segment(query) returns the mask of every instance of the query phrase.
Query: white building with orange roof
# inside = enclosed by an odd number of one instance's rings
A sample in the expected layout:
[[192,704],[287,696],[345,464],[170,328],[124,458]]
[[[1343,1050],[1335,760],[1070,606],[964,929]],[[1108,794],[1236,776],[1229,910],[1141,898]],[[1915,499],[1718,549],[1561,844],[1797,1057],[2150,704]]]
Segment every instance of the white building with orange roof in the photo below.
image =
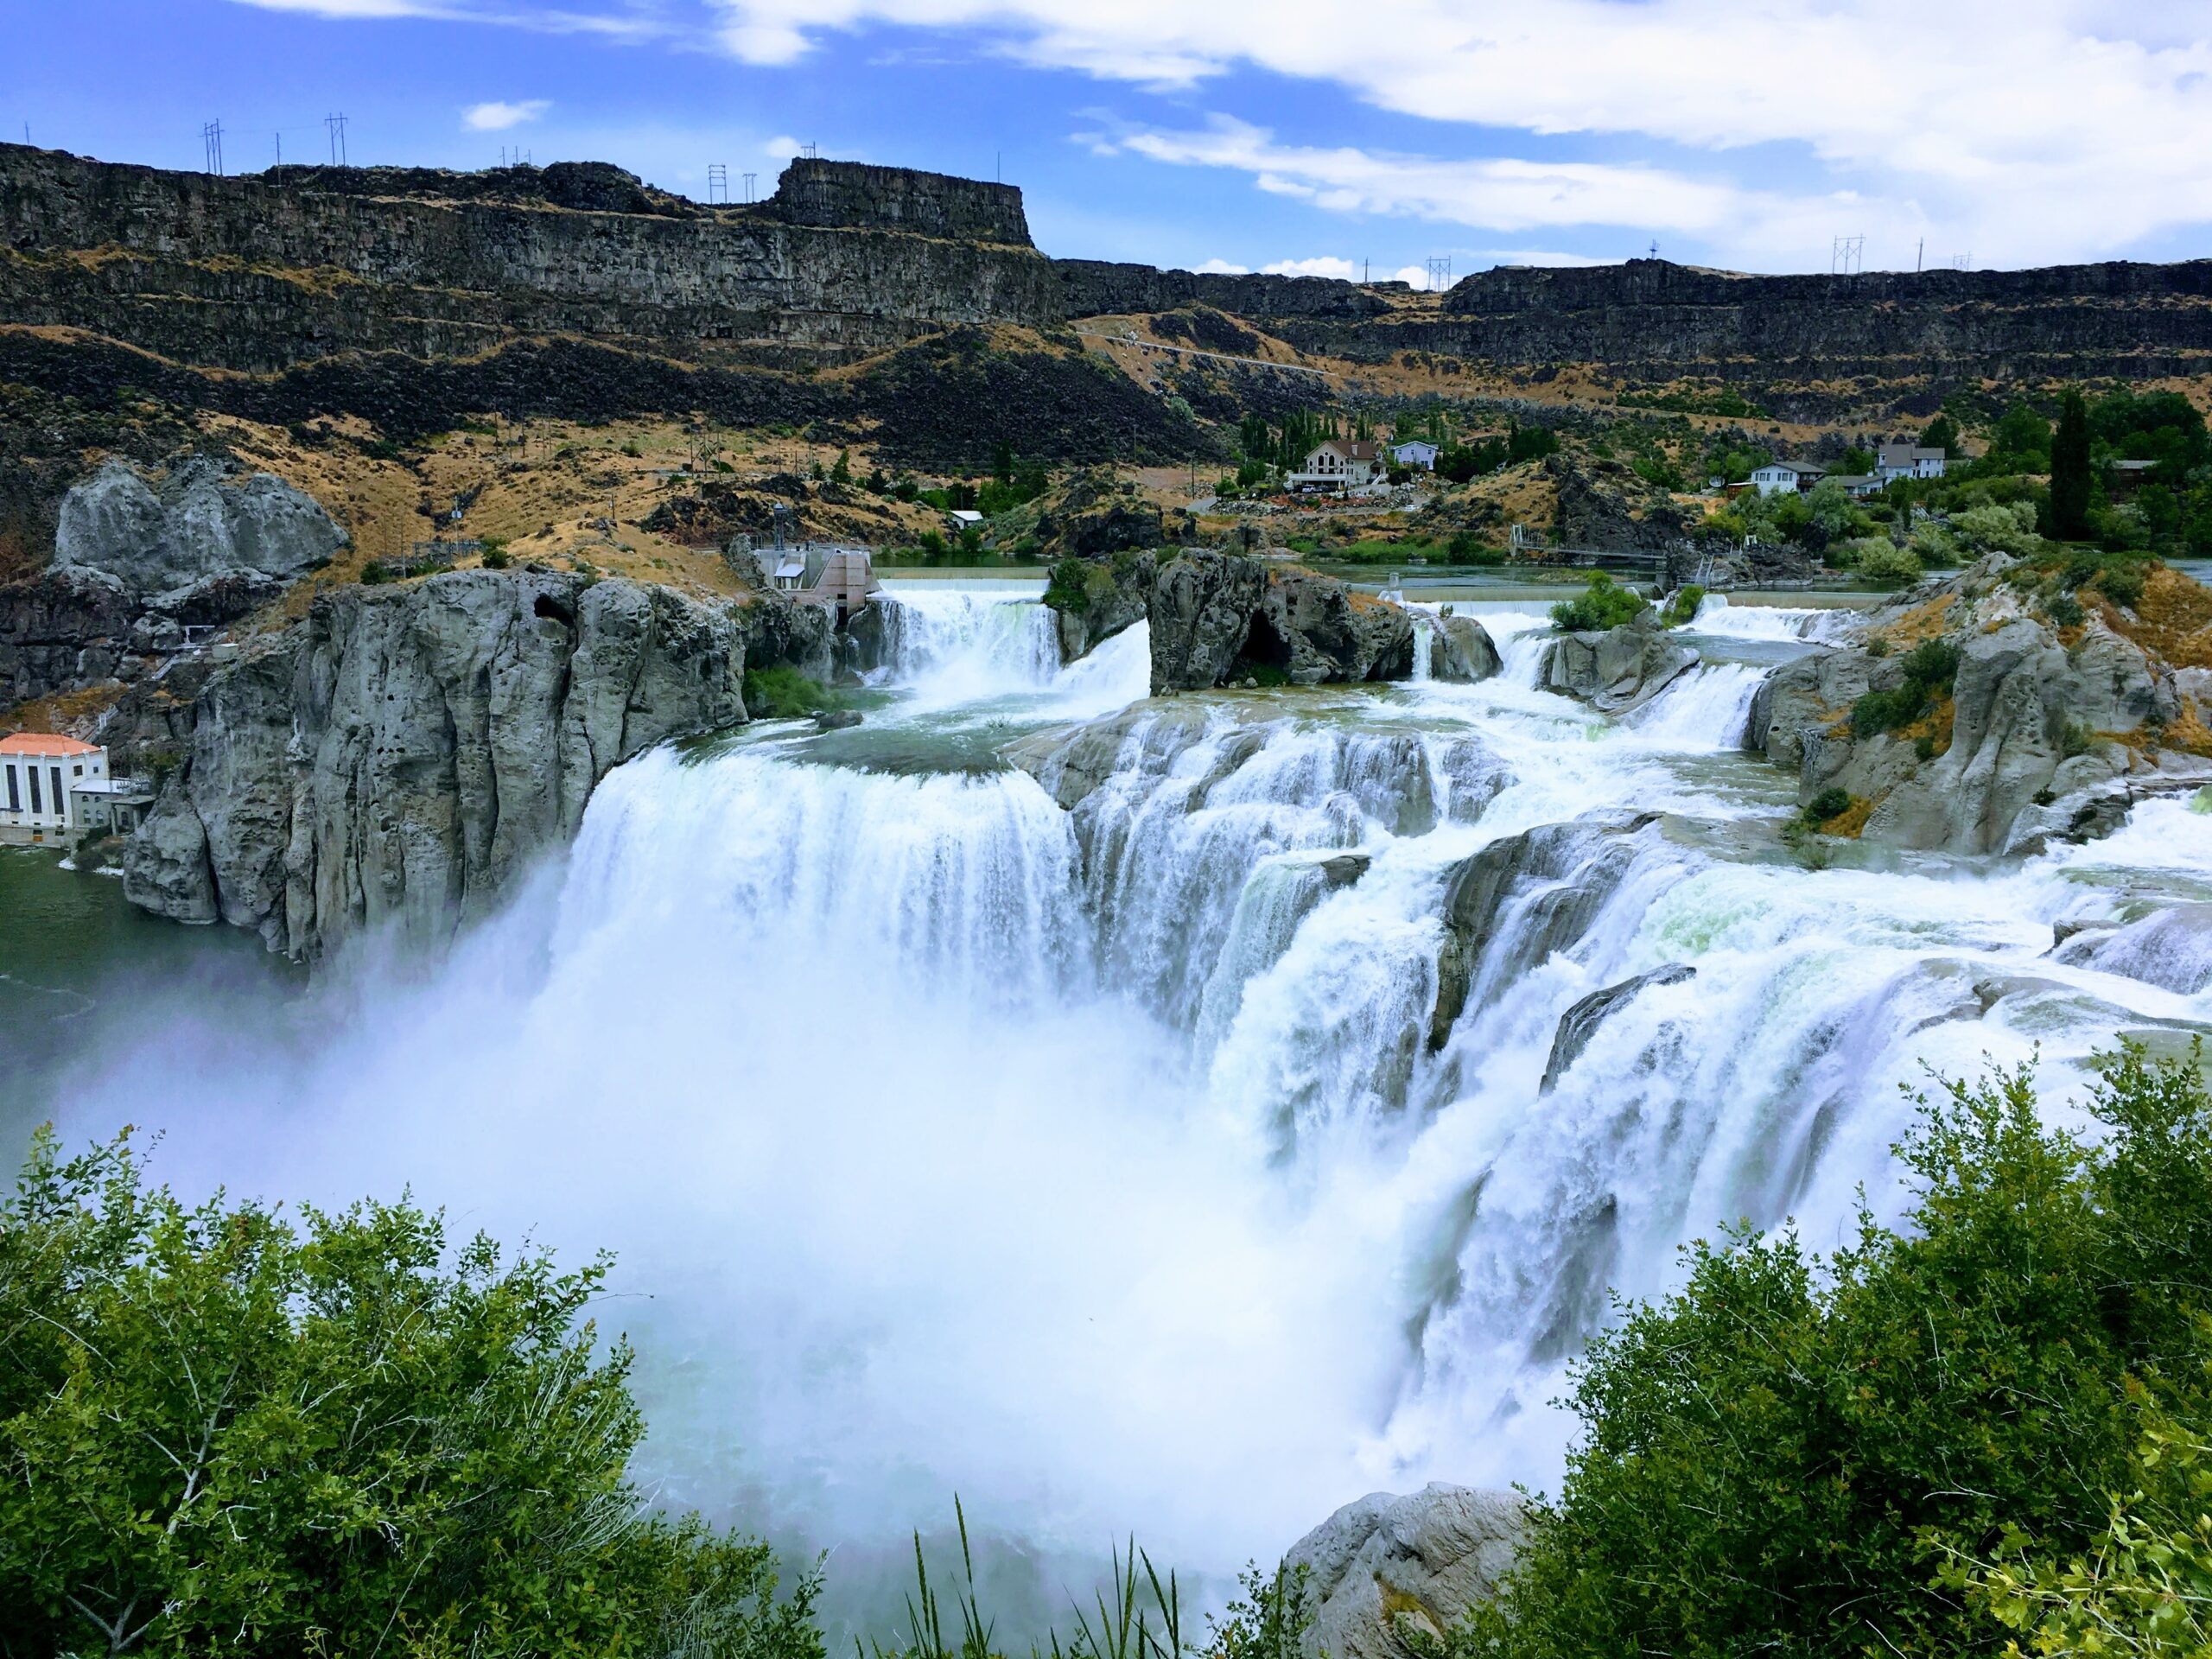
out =
[[18,732],[0,739],[0,842],[66,842],[84,824],[84,804],[79,793],[90,788],[94,797],[106,795],[111,785],[106,750],[99,746],[55,734]]

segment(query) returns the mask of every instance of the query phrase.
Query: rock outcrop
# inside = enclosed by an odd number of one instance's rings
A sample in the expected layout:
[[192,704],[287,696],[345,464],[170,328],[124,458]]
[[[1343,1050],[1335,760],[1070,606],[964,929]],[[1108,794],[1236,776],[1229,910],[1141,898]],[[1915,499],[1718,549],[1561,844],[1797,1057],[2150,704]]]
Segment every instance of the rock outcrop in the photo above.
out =
[[1527,1527],[1523,1502],[1516,1493],[1434,1484],[1406,1497],[1376,1492],[1344,1506],[1293,1546],[1284,1563],[1294,1571],[1303,1567],[1313,1621],[1302,1639],[1305,1659],[1405,1659],[1409,1633],[1437,1637],[1492,1595],[1516,1558]]
[[1678,983],[1694,976],[1696,969],[1689,964],[1670,963],[1595,992],[1572,1005],[1559,1020],[1539,1093],[1549,1095],[1559,1079],[1586,1048],[1605,1020],[1648,988]]
[[1438,681],[1463,683],[1477,683],[1497,675],[1502,669],[1502,658],[1491,634],[1478,620],[1456,615],[1442,615],[1433,622],[1430,674]]
[[1064,561],[1048,588],[1044,601],[1054,612],[1063,662],[1073,663],[1103,641],[1147,618],[1158,562],[1152,551],[1128,550],[1103,559]]
[[1697,654],[1663,628],[1655,610],[1647,608],[1629,622],[1610,630],[1564,633],[1547,645],[1540,667],[1540,683],[1548,689],[1587,702],[1605,714],[1622,714],[1640,707],[1697,663]]
[[2060,963],[2128,976],[2186,997],[2212,988],[2212,902],[2166,907],[2118,925],[2088,928],[2060,943],[2051,954]]
[[274,950],[315,961],[370,929],[391,928],[410,945],[435,947],[506,896],[535,859],[572,837],[593,788],[613,766],[663,741],[744,720],[742,672],[777,601],[709,607],[664,588],[544,573],[467,571],[391,588],[345,588],[317,598],[308,617],[210,677],[194,703],[188,748],[125,855],[125,893],[136,905],[181,921],[222,921],[257,932]]
[[[2052,838],[2082,839],[2109,831],[2141,796],[2191,789],[2212,774],[2212,758],[2169,745],[2161,739],[2203,727],[2195,670],[2177,670],[2096,613],[2065,630],[2037,608],[2033,588],[2005,580],[2014,561],[1994,554],[1958,576],[1920,588],[1872,615],[1859,641],[1784,666],[1771,676],[1752,708],[1753,736],[1770,758],[1798,769],[1802,803],[1834,790],[1864,804],[1862,837],[1899,848],[1967,854],[2035,851]],[[1897,694],[1930,671],[1913,647],[1947,648],[1951,666],[1932,682],[1915,717],[1897,724],[1853,715],[1869,693]]]
[[1427,1044],[1432,1052],[1440,1051],[1471,1001],[1478,1001],[1485,985],[1510,983],[1554,953],[1577,944],[1624,880],[1642,847],[1641,833],[1657,822],[1656,814],[1631,816],[1605,815],[1541,826],[1494,842],[1456,867],[1446,880],[1442,906],[1443,932],[1438,966],[1438,993]]
[[125,462],[111,460],[67,493],[60,508],[54,556],[55,569],[100,570],[116,577],[131,594],[173,594],[163,608],[174,613],[193,603],[186,591],[206,581],[250,573],[286,583],[327,563],[350,538],[314,498],[267,473],[241,477],[234,463],[222,457],[196,454],[174,468],[156,489]]
[[75,569],[49,572],[29,581],[0,586],[0,707],[118,677],[131,653],[131,632],[142,610],[118,579],[103,572]]
[[1264,670],[1299,685],[1402,679],[1413,671],[1414,621],[1402,607],[1355,592],[1338,581],[1294,567],[1272,569],[1257,559],[1202,550],[1185,552],[1159,566],[1149,602],[1154,694],[1213,687]]

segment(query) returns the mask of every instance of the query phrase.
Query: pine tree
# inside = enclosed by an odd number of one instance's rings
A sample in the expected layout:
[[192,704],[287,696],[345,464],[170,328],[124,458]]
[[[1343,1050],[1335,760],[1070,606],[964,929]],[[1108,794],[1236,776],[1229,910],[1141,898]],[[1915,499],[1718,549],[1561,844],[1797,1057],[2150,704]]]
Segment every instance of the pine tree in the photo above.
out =
[[2054,529],[2061,539],[2077,540],[2088,538],[2091,532],[2088,518],[2092,487],[2090,441],[2085,402],[2079,389],[2069,387],[2064,395],[2060,416],[2051,446],[2051,476],[2050,496]]

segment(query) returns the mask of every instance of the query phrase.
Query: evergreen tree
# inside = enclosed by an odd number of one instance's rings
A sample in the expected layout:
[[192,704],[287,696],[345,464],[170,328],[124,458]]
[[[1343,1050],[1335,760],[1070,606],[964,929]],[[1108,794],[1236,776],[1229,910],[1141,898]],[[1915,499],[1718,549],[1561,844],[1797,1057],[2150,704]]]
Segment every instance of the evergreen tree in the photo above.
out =
[[2090,441],[2086,404],[2078,388],[2069,388],[2063,397],[2058,425],[2051,444],[2051,510],[2056,533],[2061,539],[2081,540],[2091,535],[2088,516],[2092,488]]

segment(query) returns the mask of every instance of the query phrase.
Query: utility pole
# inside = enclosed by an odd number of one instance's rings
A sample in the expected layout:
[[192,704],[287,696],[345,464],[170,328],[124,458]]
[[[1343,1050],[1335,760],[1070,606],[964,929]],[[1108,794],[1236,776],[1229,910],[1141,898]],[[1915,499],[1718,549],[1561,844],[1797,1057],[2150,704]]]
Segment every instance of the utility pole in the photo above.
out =
[[326,115],[325,125],[329,137],[331,165],[335,166],[348,166],[346,140],[346,116],[342,113]]
[[215,176],[225,176],[221,144],[222,131],[220,122],[217,120],[203,124],[202,134],[206,172]]
[[707,171],[708,193],[709,203],[727,205],[728,201],[728,171],[726,163],[710,163]]
[[1916,259],[1916,274],[1921,272],[1924,268],[1924,236],[1917,244]]
[[749,204],[754,200],[754,184],[758,175],[753,172],[745,172],[743,175],[746,202]]
[[283,165],[282,148],[282,132],[280,129],[275,133],[276,166],[280,170]]

